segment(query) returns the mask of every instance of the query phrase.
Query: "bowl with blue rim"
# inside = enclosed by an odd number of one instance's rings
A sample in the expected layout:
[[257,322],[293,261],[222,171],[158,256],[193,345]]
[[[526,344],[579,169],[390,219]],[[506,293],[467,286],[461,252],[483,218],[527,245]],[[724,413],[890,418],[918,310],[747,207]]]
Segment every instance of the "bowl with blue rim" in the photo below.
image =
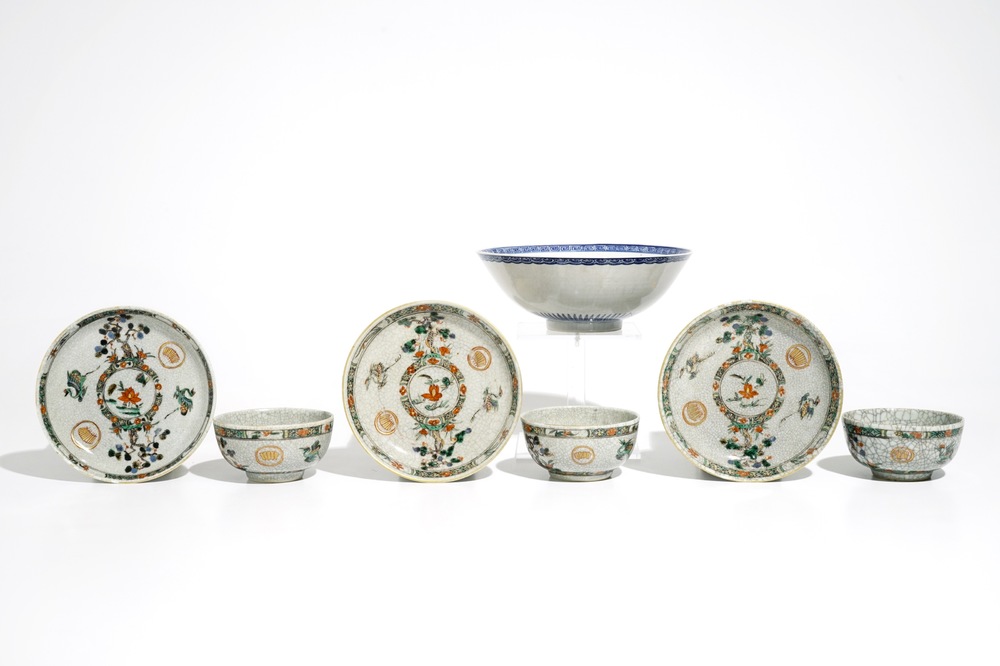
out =
[[623,320],[644,310],[661,298],[674,281],[691,254],[689,250],[668,246],[625,244],[576,244],[572,245],[529,245],[497,247],[480,250],[479,254],[493,278],[507,295],[526,310],[545,319],[548,331],[571,333],[601,333],[621,330]]

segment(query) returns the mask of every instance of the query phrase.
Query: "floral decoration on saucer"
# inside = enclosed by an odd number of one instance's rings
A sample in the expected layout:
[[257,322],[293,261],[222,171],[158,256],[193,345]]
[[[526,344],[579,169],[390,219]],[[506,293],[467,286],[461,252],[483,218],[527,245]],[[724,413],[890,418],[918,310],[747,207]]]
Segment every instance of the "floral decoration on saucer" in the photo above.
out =
[[419,481],[452,481],[466,477],[485,467],[499,452],[516,429],[521,400],[519,368],[507,342],[497,330],[478,315],[458,305],[436,302],[402,305],[379,318],[361,334],[350,353],[344,373],[344,401],[349,422],[359,442],[377,462],[402,477]]
[[768,481],[790,475],[810,462],[830,440],[842,408],[841,374],[836,360],[822,333],[798,314],[781,306],[758,302],[741,302],[720,307],[694,320],[678,337],[666,357],[660,372],[659,403],[663,425],[679,450],[695,465],[714,476],[741,481]]
[[118,308],[95,312],[80,319],[57,338],[41,364],[38,379],[36,400],[42,423],[56,451],[78,470],[100,480],[114,482],[143,482],[166,474],[181,464],[197,448],[210,424],[214,395],[212,375],[199,345],[187,331],[162,314],[136,308]]

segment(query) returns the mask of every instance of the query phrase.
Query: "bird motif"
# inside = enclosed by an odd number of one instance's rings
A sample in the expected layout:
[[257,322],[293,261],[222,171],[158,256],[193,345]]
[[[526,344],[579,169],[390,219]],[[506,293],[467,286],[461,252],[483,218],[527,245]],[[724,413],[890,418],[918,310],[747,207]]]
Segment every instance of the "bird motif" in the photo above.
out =
[[701,357],[697,352],[685,361],[684,365],[679,372],[679,377],[682,377],[686,371],[689,375],[689,379],[692,380],[696,378],[700,364],[713,356],[715,352],[710,353],[707,357]]
[[304,455],[305,463],[313,463],[319,458],[321,446],[320,442],[318,440],[308,447],[300,447]]

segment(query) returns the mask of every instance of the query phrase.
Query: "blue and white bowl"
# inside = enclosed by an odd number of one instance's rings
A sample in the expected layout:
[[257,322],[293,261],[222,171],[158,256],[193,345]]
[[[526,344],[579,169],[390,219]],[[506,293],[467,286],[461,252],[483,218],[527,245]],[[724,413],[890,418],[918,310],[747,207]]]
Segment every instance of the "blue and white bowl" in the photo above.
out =
[[509,296],[528,311],[545,318],[550,332],[608,332],[620,330],[624,319],[644,310],[661,297],[673,282],[690,255],[690,250],[673,247],[624,244],[585,244],[581,245],[539,245],[500,247],[481,250],[479,255],[496,281]]

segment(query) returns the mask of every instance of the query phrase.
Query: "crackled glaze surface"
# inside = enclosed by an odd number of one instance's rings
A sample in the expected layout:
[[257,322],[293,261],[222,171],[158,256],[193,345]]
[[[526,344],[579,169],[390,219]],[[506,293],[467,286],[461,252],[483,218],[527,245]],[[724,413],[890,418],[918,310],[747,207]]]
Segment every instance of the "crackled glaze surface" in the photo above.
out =
[[930,479],[932,473],[952,460],[957,450],[964,424],[962,417],[950,413],[917,409],[880,409],[855,410],[845,413],[843,418],[845,434],[850,452],[857,461],[870,468],[876,478],[901,481]]
[[520,372],[507,342],[487,321],[461,306],[445,303],[416,303],[399,307],[383,316],[362,333],[350,353],[344,377],[344,400],[349,422],[360,444],[382,465],[402,477],[422,481],[450,481],[469,476],[489,463],[505,445],[515,426],[520,407]]
[[540,245],[501,247],[483,250],[478,253],[492,276],[506,293],[526,310],[547,319],[549,330],[572,332],[601,332],[619,330],[623,319],[640,312],[661,297],[673,282],[690,255],[690,251],[674,247],[618,244],[589,244],[585,245]]
[[639,422],[638,415],[627,410],[590,406],[565,406],[532,410],[522,416],[521,421],[528,450],[535,462],[548,471],[554,479],[573,481],[588,481],[606,479],[629,458],[636,442]]
[[820,332],[800,315],[777,305],[755,302],[743,302],[724,306],[698,317],[680,335],[668,353],[661,370],[659,393],[662,423],[677,447],[693,464],[714,475],[735,480],[768,481],[788,475],[809,463],[830,439],[842,406],[841,376],[835,357]]
[[262,482],[281,482],[301,479],[307,469],[316,465],[329,448],[333,418],[331,413],[319,410],[287,408],[245,410],[219,415],[214,421],[216,439],[224,459],[236,468],[244,471],[250,480]]
[[77,469],[99,480],[118,482],[146,481],[163,475],[180,465],[198,446],[208,426],[213,406],[213,379],[200,347],[186,330],[162,314],[136,308],[118,308],[91,313],[68,328],[54,343],[42,363],[38,379],[37,404],[42,422],[57,452]]

